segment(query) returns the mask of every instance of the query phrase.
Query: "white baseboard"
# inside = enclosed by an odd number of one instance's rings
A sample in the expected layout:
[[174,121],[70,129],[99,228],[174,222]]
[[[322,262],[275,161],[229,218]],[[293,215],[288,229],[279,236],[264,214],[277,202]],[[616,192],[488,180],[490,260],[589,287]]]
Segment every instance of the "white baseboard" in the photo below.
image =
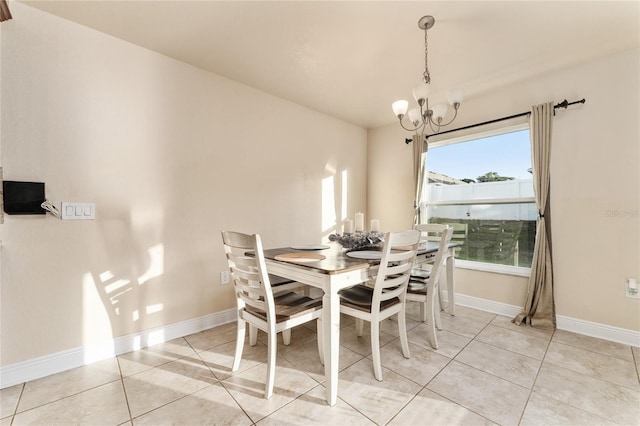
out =
[[[522,311],[521,307],[475,297],[460,294],[456,294],[456,305],[464,306],[505,316],[510,316],[514,317]],[[446,299],[448,299],[446,290],[444,293]]]
[[[556,325],[557,329],[563,330],[627,345],[640,347],[640,332],[598,323],[591,322],[566,316],[556,315]],[[522,311],[522,307],[464,295],[462,294],[456,294],[456,305],[465,306],[510,317],[514,317]]]
[[631,346],[640,347],[640,332],[611,326],[573,318],[564,316],[556,315],[556,325],[558,329],[598,338]]
[[236,309],[228,310],[136,333],[95,344],[76,348],[29,360],[0,367],[0,389],[40,378],[126,353],[155,344],[196,333],[204,330],[228,323],[236,320]]
[[[155,344],[196,333],[204,330],[235,321],[235,308],[201,317],[116,338],[102,343],[73,349],[5,366],[0,367],[0,389],[33,380],[129,352]],[[640,347],[640,332],[558,315],[556,328],[619,343]],[[456,293],[456,305],[465,306],[513,318],[522,311],[521,307]]]

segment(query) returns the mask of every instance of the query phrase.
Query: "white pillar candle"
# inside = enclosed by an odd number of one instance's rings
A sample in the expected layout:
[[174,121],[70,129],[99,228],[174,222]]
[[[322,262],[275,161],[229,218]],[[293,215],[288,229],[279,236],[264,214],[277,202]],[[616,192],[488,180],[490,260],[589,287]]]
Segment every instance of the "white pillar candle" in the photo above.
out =
[[371,222],[371,232],[380,232],[380,223],[379,219],[372,219]]
[[353,220],[349,219],[348,219],[344,221],[343,226],[343,234],[352,234],[353,232]]
[[355,231],[358,232],[363,232],[364,230],[364,214],[360,212],[359,212],[355,214]]

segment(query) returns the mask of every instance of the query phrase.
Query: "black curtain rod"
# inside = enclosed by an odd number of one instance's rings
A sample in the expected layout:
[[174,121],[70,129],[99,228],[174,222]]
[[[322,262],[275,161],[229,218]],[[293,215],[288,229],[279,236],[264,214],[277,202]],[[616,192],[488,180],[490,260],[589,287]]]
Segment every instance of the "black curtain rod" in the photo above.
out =
[[[426,141],[428,138],[433,136],[445,134],[458,131],[490,124],[515,118],[524,116],[532,114],[530,112],[525,112],[517,114],[496,119],[474,124],[433,134],[424,136]],[[554,106],[554,115],[555,113],[555,109],[560,108],[567,108],[568,106],[580,103],[584,104],[586,101],[583,97],[583,99],[571,102],[568,102],[566,99],[559,103]],[[405,139],[405,143],[410,144],[412,141],[412,139]]]

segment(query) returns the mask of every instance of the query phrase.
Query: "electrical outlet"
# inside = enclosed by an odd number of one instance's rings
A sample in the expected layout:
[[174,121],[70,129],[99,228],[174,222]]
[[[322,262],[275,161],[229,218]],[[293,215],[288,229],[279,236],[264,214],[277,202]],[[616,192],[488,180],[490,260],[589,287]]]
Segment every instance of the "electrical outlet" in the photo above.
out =
[[220,281],[222,285],[228,284],[230,281],[230,276],[229,271],[222,271],[220,274]]
[[639,291],[637,279],[632,278],[628,278],[625,284],[626,297],[640,299],[640,293]]

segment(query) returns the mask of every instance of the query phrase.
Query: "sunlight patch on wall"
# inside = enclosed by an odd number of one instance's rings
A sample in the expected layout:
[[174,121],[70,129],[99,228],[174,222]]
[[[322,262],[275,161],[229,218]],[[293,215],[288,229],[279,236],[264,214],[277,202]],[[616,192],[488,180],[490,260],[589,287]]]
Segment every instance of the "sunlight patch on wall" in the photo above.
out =
[[[341,180],[341,217],[341,221],[344,221],[347,217],[348,213],[347,209],[348,203],[348,170],[343,170],[341,174],[342,179]],[[342,230],[338,230],[339,233]]]
[[[94,280],[93,274],[86,272],[82,278],[82,324],[83,342],[87,344],[104,341],[112,341],[113,333],[109,315]],[[86,356],[91,357],[96,356],[87,353]],[[104,351],[105,347],[99,350]]]
[[[121,295],[132,289],[130,287],[123,289],[122,288],[126,286],[130,283],[131,280],[121,279],[113,282],[104,286],[105,292],[111,297],[112,303],[116,303],[114,301],[116,297]],[[113,293],[120,289],[122,289],[119,293]]]
[[334,177],[330,176],[322,180],[322,231],[324,232],[336,226],[336,222],[335,193],[334,188]]
[[109,270],[108,270],[104,272],[100,274],[99,273],[99,278],[102,283],[106,282],[106,281],[110,280],[116,276]]
[[158,304],[152,305],[147,306],[145,310],[146,312],[146,314],[151,314],[159,312],[163,310],[164,306],[163,302]]
[[149,269],[148,267],[147,271],[138,277],[138,283],[141,285],[147,281],[153,278],[160,276],[164,273],[164,245],[160,243],[150,247],[147,251],[149,256],[150,262]]

